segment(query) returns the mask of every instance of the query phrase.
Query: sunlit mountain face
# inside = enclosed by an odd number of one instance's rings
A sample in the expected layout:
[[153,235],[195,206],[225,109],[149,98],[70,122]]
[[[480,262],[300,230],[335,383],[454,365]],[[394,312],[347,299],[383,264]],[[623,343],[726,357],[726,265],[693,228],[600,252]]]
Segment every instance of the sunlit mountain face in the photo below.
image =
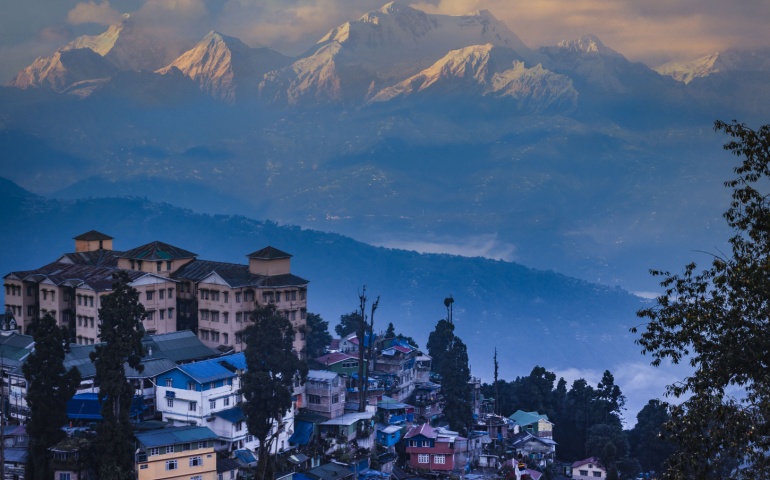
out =
[[[630,61],[592,34],[537,48],[529,47],[489,10],[458,16],[431,14],[402,4],[390,3],[331,29],[300,55],[289,56],[268,48],[253,48],[225,32],[213,31],[191,42],[147,35],[134,18],[124,18],[100,34],[80,38],[34,61],[0,89],[0,143],[3,176],[33,193],[61,199],[131,196],[211,214],[236,215],[343,234],[371,245],[485,258],[466,271],[458,259],[448,264],[443,291],[412,296],[394,291],[392,316],[428,330],[443,313],[415,309],[418,303],[438,302],[453,291],[459,305],[467,301],[465,329],[475,367],[484,372],[491,325],[519,352],[521,330],[536,324],[541,339],[562,331],[584,340],[599,331],[625,331],[633,323],[638,297],[595,322],[587,313],[570,318],[569,308],[549,309],[551,281],[529,292],[533,279],[511,281],[510,273],[495,272],[497,264],[525,266],[605,288],[619,287],[647,298],[659,289],[647,269],[677,270],[690,261],[708,262],[712,253],[723,251],[727,235],[721,215],[729,200],[722,182],[731,175],[731,158],[720,148],[726,140],[713,131],[713,120],[741,120],[753,127],[765,122],[770,98],[770,50],[732,51],[654,68]],[[624,334],[623,349],[604,347],[582,368],[600,370],[631,360],[618,352],[635,352],[632,339]],[[355,297],[355,290],[317,300],[328,317],[352,310],[339,296]],[[417,267],[383,274],[382,284],[412,285],[423,271]],[[527,362],[564,370],[571,364],[568,356],[527,354]],[[384,263],[352,271],[352,285],[370,283]],[[149,223],[141,230],[167,242],[179,234]],[[559,336],[548,351],[569,352],[568,342]],[[441,279],[440,257],[432,257],[431,273]],[[295,257],[300,260],[308,243],[296,241]],[[564,296],[586,297],[585,290],[564,289]],[[330,275],[318,265],[306,277]],[[208,246],[179,245],[205,254]],[[424,278],[409,291],[420,292],[428,281]],[[190,228],[179,221],[172,230]],[[77,213],[63,207],[63,217]]]

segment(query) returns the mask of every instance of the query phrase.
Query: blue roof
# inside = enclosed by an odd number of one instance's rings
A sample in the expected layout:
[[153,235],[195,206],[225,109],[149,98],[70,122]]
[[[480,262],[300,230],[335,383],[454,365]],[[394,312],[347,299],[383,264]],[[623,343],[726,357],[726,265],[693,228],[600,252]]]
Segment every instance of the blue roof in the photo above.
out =
[[192,426],[183,426],[181,427],[172,427],[153,430],[135,434],[138,442],[147,448],[209,440],[213,440],[219,438],[208,427]]
[[225,410],[220,411],[215,413],[215,415],[229,422],[234,423],[245,420],[245,416],[241,408],[236,406],[232,408]]
[[312,423],[295,419],[295,425],[294,432],[289,439],[290,444],[300,445],[304,445],[308,444],[313,432],[314,426]]
[[235,369],[245,369],[246,365],[244,353],[235,354],[183,365],[177,367],[198,382],[202,384],[234,377],[236,376]]
[[234,452],[235,458],[241,462],[246,465],[254,465],[258,462],[254,455],[250,450],[246,449],[239,449]]
[[[67,415],[69,419],[76,420],[103,420],[101,413],[101,405],[99,401],[97,393],[81,393],[74,396],[67,403]],[[131,405],[129,415],[133,417],[140,415],[144,408],[142,396],[135,396]]]

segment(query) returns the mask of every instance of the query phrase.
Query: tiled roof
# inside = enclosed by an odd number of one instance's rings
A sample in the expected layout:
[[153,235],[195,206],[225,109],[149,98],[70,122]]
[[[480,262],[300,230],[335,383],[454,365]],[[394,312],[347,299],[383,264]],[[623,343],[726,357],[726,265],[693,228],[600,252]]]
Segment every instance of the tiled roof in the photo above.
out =
[[600,460],[596,457],[589,457],[589,458],[582,460],[576,461],[572,464],[572,468],[577,468],[583,465],[590,464],[588,463],[594,464],[599,468],[603,469],[604,468]]
[[92,229],[91,231],[81,234],[73,238],[76,240],[92,241],[99,240],[112,240],[113,237],[97,231]]
[[290,258],[292,255],[277,249],[271,246],[268,246],[252,253],[247,255],[248,258],[260,259],[264,259],[268,260],[273,259]]
[[148,431],[135,434],[137,441],[146,448],[155,447],[208,440],[213,440],[219,438],[208,427],[190,426],[184,426],[180,427],[171,427]]
[[302,278],[292,274],[287,274],[271,276],[260,275],[251,273],[247,265],[208,261],[196,259],[177,270],[171,277],[178,279],[183,279],[198,282],[215,273],[232,288],[253,287],[268,287],[303,286],[309,284],[308,280]]
[[[12,272],[5,276],[16,278],[20,280],[39,283],[46,280],[58,286],[65,286],[78,287],[87,286],[98,292],[112,290],[113,275],[118,269],[107,266],[97,266],[85,264],[77,264],[57,262],[53,262],[34,270]],[[127,270],[128,277],[132,281],[147,274],[143,272]]]
[[181,267],[172,274],[172,278],[184,279],[197,282],[208,276],[213,272],[221,272],[234,269],[248,269],[245,265],[223,262],[195,259]]
[[124,252],[119,256],[122,258],[151,261],[163,260],[186,259],[194,258],[198,255],[189,251],[158,241],[154,241],[149,243]]

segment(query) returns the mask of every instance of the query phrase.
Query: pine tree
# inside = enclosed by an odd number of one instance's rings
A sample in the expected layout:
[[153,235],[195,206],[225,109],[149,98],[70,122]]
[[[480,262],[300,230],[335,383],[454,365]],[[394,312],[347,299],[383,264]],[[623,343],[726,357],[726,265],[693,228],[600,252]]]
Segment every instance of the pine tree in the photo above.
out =
[[65,328],[60,328],[51,314],[47,314],[36,323],[34,333],[35,348],[26,360],[22,368],[28,386],[26,400],[30,410],[30,416],[26,427],[29,438],[29,459],[27,467],[27,477],[36,480],[46,479],[53,475],[49,472],[48,449],[56,444],[66,436],[62,428],[67,422],[66,403],[75,393],[81,378],[77,369],[65,370],[64,364],[67,333]]
[[242,405],[249,433],[255,436],[259,442],[257,475],[259,479],[272,479],[274,466],[269,454],[273,441],[283,428],[281,422],[286,413],[292,406],[292,397],[294,386],[303,383],[307,375],[307,366],[293,351],[294,331],[289,320],[276,312],[274,305],[268,305],[252,312],[252,324],[245,329],[244,336],[246,342],[245,357],[247,369],[242,378],[242,391],[245,401]]
[[103,420],[97,427],[96,452],[99,478],[129,479],[133,477],[132,471],[134,446],[133,439],[133,430],[130,420],[129,413],[135,390],[125,376],[125,364],[140,372],[144,369],[141,361],[143,350],[142,344],[143,330],[142,321],[146,316],[145,309],[139,301],[138,293],[130,284],[130,280],[125,270],[115,274],[112,293],[101,298],[102,305],[99,311],[100,324],[99,329],[101,342],[90,355],[96,369],[94,383],[99,389],[99,398]]
[[307,324],[308,332],[306,338],[306,346],[307,358],[313,359],[323,355],[330,344],[332,339],[328,329],[329,325],[320,315],[308,312],[307,317]]

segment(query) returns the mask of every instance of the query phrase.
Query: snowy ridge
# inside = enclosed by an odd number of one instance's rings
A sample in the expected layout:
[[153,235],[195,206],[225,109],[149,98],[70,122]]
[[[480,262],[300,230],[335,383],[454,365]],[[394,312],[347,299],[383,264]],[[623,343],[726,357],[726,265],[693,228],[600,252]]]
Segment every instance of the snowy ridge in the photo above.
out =
[[9,83],[10,86],[23,89],[45,87],[57,92],[63,92],[73,84],[87,80],[103,79],[109,77],[115,73],[116,69],[100,55],[90,49],[83,48],[72,50],[59,50],[50,56],[36,59],[33,63],[17,74],[14,80]]
[[735,72],[741,71],[746,72],[770,72],[770,50],[759,50],[761,51],[744,52],[730,51],[713,53],[693,60],[668,62],[653,69],[660,74],[669,76],[688,85],[693,79],[705,77],[718,73]]
[[526,67],[520,56],[511,49],[486,44],[468,47],[450,52],[440,60],[425,70],[393,86],[384,89],[372,97],[371,102],[384,102],[416,95],[477,95],[494,98],[505,98],[516,101],[518,109],[536,112],[554,108],[569,110],[575,107],[578,95],[568,77],[551,72],[538,65],[532,68]]

